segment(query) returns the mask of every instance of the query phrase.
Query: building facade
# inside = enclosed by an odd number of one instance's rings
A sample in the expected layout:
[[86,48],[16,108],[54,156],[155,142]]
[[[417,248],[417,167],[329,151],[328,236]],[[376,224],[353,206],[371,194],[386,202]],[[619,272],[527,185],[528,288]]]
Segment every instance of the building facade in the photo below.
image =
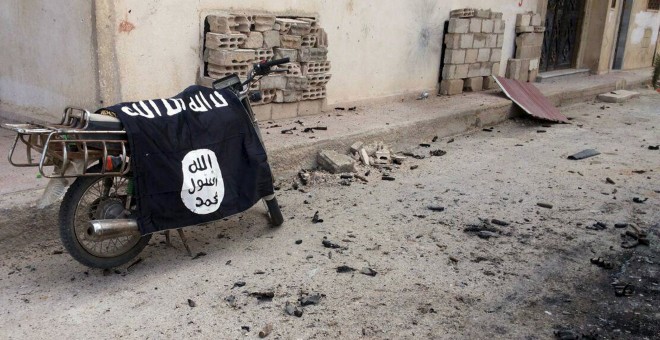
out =
[[[386,100],[424,91],[436,91],[439,83],[444,26],[452,10],[463,8],[487,8],[501,13],[505,23],[499,74],[504,75],[506,62],[514,53],[516,14],[532,11],[542,15],[546,29],[543,48],[545,71],[567,68],[588,68],[595,75],[618,69],[626,70],[651,66],[654,54],[660,51],[658,36],[660,21],[657,0],[450,0],[379,1],[367,0],[275,0],[266,2],[254,0],[202,0],[193,2],[169,0],[146,1],[130,0],[72,0],[65,3],[41,0],[1,0],[0,8],[0,114],[5,117],[50,120],[56,118],[65,106],[79,106],[92,110],[118,102],[172,96],[191,84],[201,83],[219,68],[209,68],[209,16],[238,13],[251,20],[256,16],[312,20],[325,34],[326,53],[322,56],[329,61],[328,82],[323,84],[323,103],[327,105]],[[250,37],[267,36],[251,21],[246,32],[230,32]],[[303,112],[303,104],[290,104],[297,108],[287,111],[287,116]],[[291,32],[277,25],[281,39],[290,39]],[[304,47],[309,42],[295,40],[286,43]],[[571,21],[575,25],[557,25],[558,18]],[[304,113],[316,113],[315,109],[307,107]],[[314,36],[312,44],[320,45]],[[271,110],[270,118],[278,118]]]

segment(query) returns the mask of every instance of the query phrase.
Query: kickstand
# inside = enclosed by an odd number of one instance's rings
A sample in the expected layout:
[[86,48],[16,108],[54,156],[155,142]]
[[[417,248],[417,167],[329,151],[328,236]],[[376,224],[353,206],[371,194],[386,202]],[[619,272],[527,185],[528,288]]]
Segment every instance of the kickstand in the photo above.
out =
[[192,257],[193,256],[191,251],[187,243],[187,238],[186,238],[183,230],[181,229],[183,228],[180,228],[176,229],[180,237],[187,252],[190,257]]
[[164,234],[166,239],[165,242],[166,246],[169,247],[176,249],[176,248],[171,242],[170,234],[170,230],[167,230],[162,233]]

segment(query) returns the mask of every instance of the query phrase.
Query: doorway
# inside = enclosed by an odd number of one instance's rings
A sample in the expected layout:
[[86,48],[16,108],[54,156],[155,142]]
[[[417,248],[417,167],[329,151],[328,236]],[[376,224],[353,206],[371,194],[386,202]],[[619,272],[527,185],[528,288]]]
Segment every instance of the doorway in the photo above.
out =
[[584,0],[548,0],[546,20],[546,27],[542,49],[542,54],[540,62],[540,71],[543,72],[555,70],[571,68],[575,66],[575,60],[578,49],[579,35],[582,22],[584,7]]
[[613,69],[623,69],[623,64],[625,51],[625,47],[627,38],[631,15],[633,0],[622,0],[622,13],[620,22],[618,35],[616,45],[614,56]]

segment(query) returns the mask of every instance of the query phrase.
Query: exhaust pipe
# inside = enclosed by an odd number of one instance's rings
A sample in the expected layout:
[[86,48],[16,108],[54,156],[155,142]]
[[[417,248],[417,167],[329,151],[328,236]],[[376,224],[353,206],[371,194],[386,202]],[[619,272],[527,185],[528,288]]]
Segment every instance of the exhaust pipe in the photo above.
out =
[[102,241],[119,237],[128,236],[139,236],[140,234],[137,222],[135,219],[106,219],[104,220],[92,220],[87,230],[87,235],[90,240],[95,241]]

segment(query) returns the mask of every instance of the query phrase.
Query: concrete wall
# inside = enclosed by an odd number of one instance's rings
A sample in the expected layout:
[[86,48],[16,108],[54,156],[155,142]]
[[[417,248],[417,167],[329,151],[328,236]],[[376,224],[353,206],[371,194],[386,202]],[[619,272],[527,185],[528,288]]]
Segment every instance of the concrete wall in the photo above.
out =
[[657,43],[660,27],[660,13],[657,11],[647,11],[648,0],[635,0],[632,8],[631,21],[626,42],[623,69],[633,69],[651,66]]
[[[506,60],[513,52],[515,14],[537,9],[537,1],[526,1],[520,6],[517,0],[494,0],[486,2],[477,0],[423,0],[401,1],[339,0],[328,1],[316,0],[275,0],[266,2],[258,0],[202,0],[194,2],[184,2],[172,0],[149,1],[127,0],[102,0],[97,3],[97,20],[98,35],[106,37],[103,43],[99,42],[99,68],[105,72],[115,72],[119,86],[101,86],[101,96],[107,100],[133,100],[174,95],[188,85],[195,83],[201,60],[200,56],[202,29],[201,23],[204,14],[213,10],[264,11],[282,15],[317,15],[321,26],[327,30],[333,78],[328,85],[328,104],[381,98],[436,88],[439,77],[440,54],[444,22],[452,9],[468,7],[489,8],[503,13],[507,24],[502,60]],[[502,62],[501,74],[507,64]]]
[[16,119],[18,115],[28,115],[34,118],[49,120],[60,117],[64,107],[68,105],[90,107],[95,107],[97,93],[96,60],[93,45],[93,4],[88,0],[53,1],[39,0],[2,0],[0,7],[0,115]]

